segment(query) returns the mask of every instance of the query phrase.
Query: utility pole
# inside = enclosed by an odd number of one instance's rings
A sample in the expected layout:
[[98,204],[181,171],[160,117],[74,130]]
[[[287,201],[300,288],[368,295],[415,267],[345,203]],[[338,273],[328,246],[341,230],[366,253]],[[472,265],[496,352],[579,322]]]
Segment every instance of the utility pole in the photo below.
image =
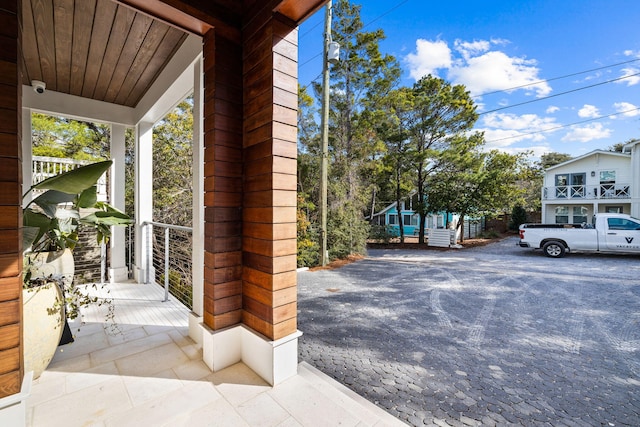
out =
[[323,65],[323,81],[322,104],[321,131],[322,148],[321,169],[320,198],[321,222],[321,246],[320,259],[322,267],[328,264],[327,233],[327,221],[328,199],[327,195],[328,177],[328,132],[329,110],[329,84],[330,80],[328,55],[331,39],[332,1],[330,0],[326,3],[325,16],[324,42]]

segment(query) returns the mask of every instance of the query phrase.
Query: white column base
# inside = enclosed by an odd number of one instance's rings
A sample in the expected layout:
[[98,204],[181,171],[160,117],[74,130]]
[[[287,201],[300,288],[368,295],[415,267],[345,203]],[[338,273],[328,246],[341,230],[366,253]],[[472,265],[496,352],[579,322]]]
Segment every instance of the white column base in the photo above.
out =
[[24,376],[22,383],[20,392],[0,399],[0,425],[9,427],[22,427],[26,425],[26,402],[31,393],[31,388],[33,376],[33,372],[29,371]]
[[148,271],[143,268],[134,265],[133,270],[133,275],[134,280],[138,283],[155,283],[155,268],[151,267]]
[[133,268],[133,277],[136,282],[137,283],[141,283],[139,284],[145,283],[145,270],[134,265]]
[[201,323],[203,343],[203,359],[207,366],[215,372],[239,362],[244,363],[267,382],[273,386],[297,374],[298,358],[298,339],[303,333],[298,331],[284,338],[274,341],[269,340],[265,337],[241,325],[218,331],[213,331],[205,325]]
[[189,337],[197,343],[201,349],[203,345],[203,329],[201,325],[203,321],[203,317],[194,312],[190,312],[188,319],[189,325]]
[[110,283],[119,283],[126,282],[128,279],[128,270],[126,266],[125,267],[111,268],[109,268],[109,273]]

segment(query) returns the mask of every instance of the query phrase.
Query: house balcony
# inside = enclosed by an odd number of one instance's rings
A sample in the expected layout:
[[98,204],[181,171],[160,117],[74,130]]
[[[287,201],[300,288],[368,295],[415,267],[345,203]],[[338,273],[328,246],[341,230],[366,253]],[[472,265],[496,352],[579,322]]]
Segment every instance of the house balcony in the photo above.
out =
[[597,185],[582,185],[560,186],[543,187],[543,200],[570,200],[574,199],[585,200],[622,200],[631,198],[631,186],[628,184],[601,184]]

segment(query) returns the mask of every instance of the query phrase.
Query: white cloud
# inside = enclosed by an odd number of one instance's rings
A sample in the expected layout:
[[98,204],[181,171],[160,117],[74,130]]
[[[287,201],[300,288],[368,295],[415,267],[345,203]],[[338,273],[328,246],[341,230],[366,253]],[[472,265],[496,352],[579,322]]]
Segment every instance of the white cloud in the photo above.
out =
[[614,109],[624,117],[635,117],[640,115],[640,109],[636,105],[626,102],[620,102],[613,105]]
[[453,52],[447,42],[442,40],[434,41],[419,39],[416,43],[416,52],[408,54],[405,58],[409,66],[411,77],[417,80],[428,74],[437,75],[436,71],[441,70],[446,73],[446,77],[455,84],[464,84],[473,95],[479,95],[486,92],[500,90],[512,91],[516,88],[534,93],[538,97],[547,96],[551,91],[551,87],[538,76],[540,70],[536,67],[537,61],[519,57],[513,57],[502,51],[494,49],[496,46],[506,44],[506,40],[478,40],[470,41],[455,40]]
[[452,66],[452,55],[450,49],[445,41],[430,41],[419,38],[416,42],[416,53],[409,53],[405,58],[409,64],[410,72],[410,76],[418,81],[421,77],[431,74],[437,76],[437,70],[442,68],[446,69]]
[[532,132],[550,128],[556,125],[555,118],[547,118],[541,117],[535,114],[526,114],[520,115],[505,113],[489,113],[483,117],[483,121],[484,125],[493,128],[507,129]]
[[600,116],[600,114],[598,108],[594,106],[589,104],[585,104],[578,112],[578,116],[582,118],[595,118]]
[[626,67],[621,70],[622,72],[622,77],[625,79],[617,80],[616,83],[627,84],[627,86],[633,86],[640,83],[640,69],[632,67]]
[[559,126],[555,118],[549,118],[541,117],[535,114],[528,114],[520,115],[501,113],[490,113],[482,117],[482,122],[479,130],[484,132],[487,143],[487,148],[496,148],[504,151],[511,152],[516,148],[508,148],[512,145],[518,142],[527,140],[537,142],[545,141],[547,135],[554,131],[554,128]]
[[611,130],[606,128],[600,123],[594,123],[584,126],[576,126],[572,127],[570,131],[560,140],[565,141],[569,141],[588,142],[594,140],[600,139],[607,138],[611,135]]
[[470,57],[478,55],[488,51],[491,45],[489,41],[483,40],[479,41],[467,42],[459,40],[454,41],[454,45],[457,51],[460,52],[463,57],[468,60]]
[[552,114],[560,110],[560,108],[556,106],[549,106],[546,110],[545,112],[548,114]]

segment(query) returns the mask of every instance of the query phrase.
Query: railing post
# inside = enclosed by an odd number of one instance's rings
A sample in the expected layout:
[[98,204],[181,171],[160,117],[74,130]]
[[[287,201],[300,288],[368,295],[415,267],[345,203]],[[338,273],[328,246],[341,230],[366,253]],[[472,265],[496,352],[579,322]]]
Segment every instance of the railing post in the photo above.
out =
[[142,226],[143,228],[143,233],[144,242],[146,243],[146,247],[144,251],[146,258],[146,268],[144,284],[150,284],[150,273],[152,265],[152,259],[153,257],[151,245],[151,233],[152,233],[151,229],[150,224],[145,222]]
[[101,284],[104,285],[106,280],[106,247],[105,243],[101,243],[100,247],[101,249]]
[[169,272],[170,268],[169,261],[169,246],[170,242],[169,237],[169,233],[170,229],[167,227],[165,230],[165,267],[164,290],[165,294],[164,298],[164,302],[168,301],[169,287]]

